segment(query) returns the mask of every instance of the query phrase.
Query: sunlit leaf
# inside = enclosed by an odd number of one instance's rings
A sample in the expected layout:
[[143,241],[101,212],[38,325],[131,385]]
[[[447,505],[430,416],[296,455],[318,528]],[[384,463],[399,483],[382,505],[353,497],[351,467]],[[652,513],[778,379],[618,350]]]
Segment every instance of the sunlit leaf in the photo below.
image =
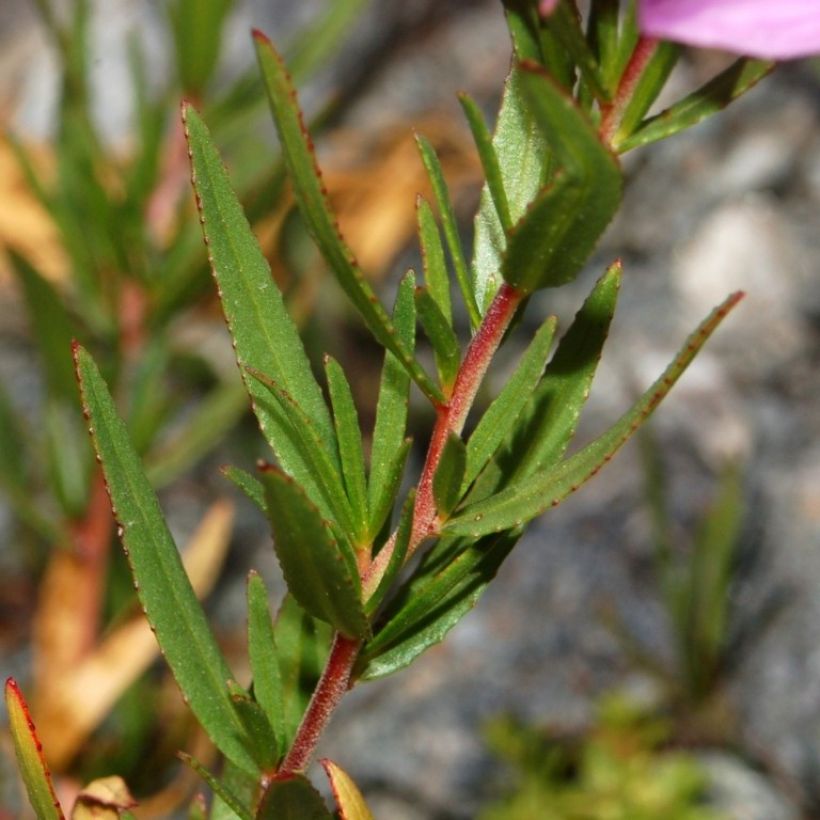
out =
[[491,498],[470,505],[443,526],[444,534],[461,535],[473,538],[518,527],[554,506],[596,474],[645,421],[667,394],[711,334],[742,296],[735,293],[712,312],[689,338],[678,355],[659,378],[630,410],[604,434],[556,467],[537,472],[515,483]]
[[253,693],[256,700],[263,709],[274,732],[279,755],[283,754],[285,733],[284,722],[284,710],[281,675],[272,620],[268,602],[268,593],[262,578],[253,570],[248,576],[247,589],[248,623],[248,653],[253,681]]
[[471,325],[474,329],[480,324],[480,315],[464,255],[455,214],[440,162],[434,148],[426,138],[419,135],[416,138],[423,163],[429,176],[442,224],[445,237],[454,269],[456,279],[470,319]]
[[334,797],[339,810],[340,820],[375,820],[356,784],[344,770],[331,760],[325,759],[320,761],[330,781]]
[[13,678],[7,678],[5,685],[5,699],[9,728],[15,751],[19,770],[31,805],[39,820],[64,820],[62,809],[54,791],[50,773],[32,720],[26,702]]
[[620,153],[666,138],[686,129],[719,112],[735,99],[742,95],[773,70],[775,62],[741,58],[706,84],[677,103],[644,121],[632,133],[625,135],[622,140],[613,142],[613,148]]
[[575,278],[619,206],[622,188],[622,175],[616,158],[601,142],[595,129],[573,100],[553,80],[534,64],[529,63],[521,66],[520,83],[531,112],[558,164],[558,170],[550,182],[533,201],[510,235],[502,264],[502,276],[513,286],[528,292],[541,288],[561,285]]
[[426,200],[419,196],[417,203],[417,214],[419,238],[422,257],[425,283],[428,290],[448,324],[452,324],[452,310],[450,294],[450,285],[444,252],[438,227],[430,205]]
[[350,503],[357,544],[367,544],[368,516],[367,487],[362,437],[358,416],[351,389],[343,370],[337,361],[330,357],[326,357],[325,366],[335,424],[345,488]]
[[79,346],[75,350],[75,359],[85,410],[88,416],[93,443],[101,462],[114,513],[120,525],[122,542],[127,553],[141,603],[169,665],[192,710],[217,747],[239,767],[252,774],[258,769],[247,749],[244,728],[230,700],[226,682],[232,675],[213,637],[202,609],[191,586],[155,495],[150,486],[105,384],[89,354]]
[[290,477],[275,468],[270,467],[262,475],[268,503],[268,511],[273,530],[274,545],[289,591],[310,614],[330,624],[349,637],[363,637],[369,628],[362,604],[359,578],[352,548],[337,539],[327,522],[323,521],[318,510]]
[[437,512],[440,518],[447,519],[460,500],[466,462],[466,447],[460,437],[455,433],[451,432],[444,445],[436,472],[433,478],[433,493]]
[[439,391],[397,335],[388,315],[374,293],[340,234],[334,217],[330,210],[325,191],[315,159],[311,140],[304,125],[295,90],[281,58],[267,38],[258,31],[254,32],[257,54],[282,149],[302,215],[330,268],[377,340],[395,355],[424,393],[432,400],[441,400]]
[[505,439],[515,427],[520,415],[532,397],[545,368],[556,326],[556,318],[550,317],[544,323],[534,337],[506,385],[482,416],[469,438],[467,445],[462,491],[466,490]]
[[315,491],[311,470],[289,435],[287,421],[269,401],[260,403],[267,395],[266,387],[247,375],[250,367],[273,378],[297,401],[329,453],[335,452],[335,435],[330,415],[296,329],[284,306],[282,297],[233,191],[223,164],[200,117],[187,105],[184,115],[193,171],[193,180],[212,267],[243,379],[251,399],[262,431],[283,467],[295,476],[309,490]]

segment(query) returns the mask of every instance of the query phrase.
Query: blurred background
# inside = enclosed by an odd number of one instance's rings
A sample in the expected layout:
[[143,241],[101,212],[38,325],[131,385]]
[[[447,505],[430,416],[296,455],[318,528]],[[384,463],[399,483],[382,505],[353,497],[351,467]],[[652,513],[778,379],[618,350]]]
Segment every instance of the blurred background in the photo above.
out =
[[[78,410],[66,341],[79,337],[103,364],[215,627],[242,680],[246,571],[259,568],[278,601],[283,589],[264,520],[219,471],[227,463],[249,468],[266,453],[249,415],[201,245],[176,111],[183,96],[202,109],[313,356],[329,349],[348,367],[365,430],[371,426],[381,356],[329,277],[292,207],[247,35],[256,26],[284,48],[300,86],[340,225],[365,269],[389,297],[407,266],[420,267],[415,237],[415,194],[429,190],[412,136],[425,133],[439,151],[468,240],[482,176],[455,94],[467,89],[493,118],[511,53],[498,0],[163,0],[54,1],[3,0],[0,20],[0,672],[17,677],[28,697],[63,795],[100,774],[122,773],[148,817],[175,817],[197,784],[173,757],[179,747],[214,760],[142,627]],[[380,818],[725,818],[773,820],[820,817],[820,230],[820,68],[808,61],[783,65],[741,101],[700,127],[624,157],[629,179],[625,205],[584,274],[570,287],[537,296],[524,321],[555,313],[564,329],[607,262],[621,256],[625,270],[620,306],[578,440],[587,441],[613,421],[662,369],[697,321],[730,291],[743,288],[748,296],[697,359],[644,435],[584,490],[531,527],[473,613],[410,669],[352,691],[319,750],[348,769]],[[725,55],[697,52],[681,60],[660,103],[672,102],[725,66]],[[24,817],[10,743],[0,739],[0,817]],[[500,386],[516,356],[512,343],[491,374],[487,397]],[[420,441],[432,420],[419,400],[414,424]]]

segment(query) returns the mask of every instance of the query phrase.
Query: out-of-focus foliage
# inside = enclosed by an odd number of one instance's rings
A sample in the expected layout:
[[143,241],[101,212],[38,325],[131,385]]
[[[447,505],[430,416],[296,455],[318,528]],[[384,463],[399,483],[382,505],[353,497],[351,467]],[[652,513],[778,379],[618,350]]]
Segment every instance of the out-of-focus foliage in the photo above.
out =
[[721,820],[722,816],[707,806],[704,799],[708,780],[693,754],[664,748],[670,729],[664,721],[621,696],[611,694],[599,702],[595,722],[586,734],[570,736],[526,726],[511,719],[499,719],[487,729],[489,745],[511,772],[514,784],[506,795],[486,807],[480,814],[481,820],[656,820]]

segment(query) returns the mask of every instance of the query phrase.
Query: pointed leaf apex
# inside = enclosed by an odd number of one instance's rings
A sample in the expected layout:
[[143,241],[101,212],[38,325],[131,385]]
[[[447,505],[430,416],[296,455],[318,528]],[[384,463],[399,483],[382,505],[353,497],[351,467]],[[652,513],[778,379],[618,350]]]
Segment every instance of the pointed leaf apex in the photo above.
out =
[[255,28],[251,28],[251,35],[254,40],[261,43],[270,44],[271,42],[270,38],[263,32],[259,29]]

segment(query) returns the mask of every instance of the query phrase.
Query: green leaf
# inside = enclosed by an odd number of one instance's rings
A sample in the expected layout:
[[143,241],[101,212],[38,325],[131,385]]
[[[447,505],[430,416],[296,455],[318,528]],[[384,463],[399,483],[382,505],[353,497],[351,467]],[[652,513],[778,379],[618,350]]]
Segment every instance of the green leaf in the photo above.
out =
[[248,367],[267,374],[284,388],[296,400],[329,453],[334,453],[336,445],[333,425],[321,390],[315,379],[297,331],[284,306],[281,294],[232,190],[224,167],[200,118],[191,107],[186,106],[184,116],[193,172],[193,181],[213,270],[241,373],[263,433],[283,467],[299,479],[302,485],[315,492],[311,469],[293,441],[286,418],[268,401],[260,403],[269,393],[256,379],[248,378]]
[[289,590],[307,612],[328,623],[348,637],[360,638],[367,634],[369,627],[362,604],[359,577],[352,549],[347,543],[337,541],[328,522],[323,521],[319,511],[291,478],[275,468],[268,468],[263,474],[269,514],[273,530],[274,546]]
[[487,189],[494,206],[500,223],[505,232],[509,231],[513,225],[512,219],[503,180],[503,174],[491,135],[478,105],[470,96],[462,92],[459,96],[459,100],[466,117],[474,140],[485,177]]
[[741,58],[703,86],[680,101],[656,115],[643,121],[637,129],[620,141],[613,141],[613,148],[620,153],[667,138],[696,124],[720,111],[735,99],[748,91],[774,68],[775,62]]
[[359,679],[373,679],[385,676],[405,667],[424,651],[442,640],[449,630],[470,611],[518,539],[519,533],[506,533],[477,540],[443,538],[424,556],[418,569],[390,603],[383,617],[381,626],[364,646],[358,661]]
[[153,486],[157,488],[165,486],[195,464],[221,441],[237,424],[248,409],[247,394],[242,384],[219,384],[204,398],[187,421],[183,430],[173,438],[146,455],[146,471]]
[[332,632],[329,626],[322,621],[315,619],[303,610],[292,594],[288,593],[284,599],[276,620],[274,631],[283,689],[285,740],[282,748],[289,748],[314,689],[324,668],[329,654]]
[[272,416],[278,413],[282,425],[297,451],[310,471],[311,482],[316,481],[317,494],[309,494],[314,503],[318,505],[324,515],[335,520],[348,534],[354,531],[352,510],[348,501],[334,448],[333,454],[328,452],[309,419],[295,400],[274,379],[252,369],[251,373],[268,391],[268,395],[257,401],[268,405],[268,411]]
[[[503,187],[508,201],[512,223],[521,219],[530,203],[545,183],[549,160],[549,149],[543,132],[538,126],[521,81],[522,71],[516,66],[507,78],[500,110],[493,137],[493,145],[501,171]],[[479,210],[475,219],[475,233],[472,274],[476,299],[483,313],[488,308],[500,284],[499,272],[507,245],[506,233],[500,220],[487,182],[481,192]]]
[[415,490],[411,490],[404,505],[401,516],[392,552],[386,568],[376,588],[366,601],[365,609],[368,615],[372,616],[386,597],[404,564],[412,533],[412,528],[415,499]]
[[609,102],[610,95],[596,59],[588,44],[581,26],[580,16],[576,8],[565,0],[559,0],[545,20],[547,27],[581,71],[582,78],[599,102]]
[[257,30],[254,34],[257,54],[285,160],[301,213],[328,264],[375,338],[394,354],[423,392],[433,401],[439,401],[442,397],[433,383],[398,337],[388,316],[340,235],[335,219],[330,210],[320,173],[315,161],[311,140],[306,130],[294,88],[281,58],[267,38]]
[[278,760],[279,751],[276,734],[267,716],[259,703],[252,699],[249,694],[233,682],[229,680],[229,690],[231,694],[231,701],[245,728],[249,749],[260,770],[269,771],[274,768]]
[[9,730],[15,750],[18,768],[26,790],[30,804],[39,820],[64,820],[64,815],[54,790],[50,774],[40,742],[26,702],[14,679],[10,677],[5,681],[5,700]]
[[646,420],[666,395],[708,338],[742,295],[734,294],[712,312],[689,338],[677,356],[660,377],[644,394],[639,401],[600,437],[554,468],[539,471],[515,483],[489,499],[470,505],[444,525],[442,533],[477,538],[492,533],[519,527],[561,501],[595,475]]
[[274,732],[278,754],[283,755],[285,748],[285,737],[283,687],[272,620],[268,602],[267,590],[262,578],[253,570],[248,576],[247,589],[248,623],[248,651],[253,683],[253,692],[256,700],[262,708]]
[[[368,490],[368,502],[370,513],[370,536],[375,538],[390,511],[409,447],[405,444],[405,438],[410,382],[405,370],[390,352],[386,350],[382,370],[370,456],[370,468]],[[393,317],[397,333],[408,350],[413,351],[415,344],[415,279],[411,270],[403,279],[399,287],[394,308]],[[399,460],[399,455],[403,450],[404,456]]]
[[208,83],[216,67],[219,54],[225,19],[233,4],[233,0],[176,0],[167,7],[171,30],[174,38],[177,70],[184,93],[194,96],[200,96]]
[[203,611],[191,586],[155,495],[147,480],[105,384],[89,354],[81,346],[75,346],[75,359],[84,408],[89,420],[93,444],[101,462],[114,513],[121,528],[121,538],[130,563],[140,601],[170,667],[194,714],[217,747],[240,768],[252,774],[258,769],[248,751],[245,730],[228,695],[227,682],[232,675],[211,633]]
[[368,504],[365,465],[360,426],[351,388],[339,363],[331,357],[326,357],[325,366],[335,423],[345,487],[352,511],[356,545],[368,545]]
[[611,93],[615,91],[620,77],[619,67],[617,63],[619,28],[619,10],[620,0],[593,0],[590,9],[588,26],[590,46],[599,68],[605,88]]
[[640,32],[638,24],[637,0],[627,0],[626,8],[621,17],[617,50],[612,69],[612,75],[616,83],[620,81],[634,51],[640,40]]
[[433,190],[455,274],[473,329],[477,328],[481,321],[481,317],[463,251],[454,210],[452,204],[439,160],[433,147],[425,137],[417,135],[416,139],[423,163],[427,171]]
[[422,287],[417,287],[415,291],[415,299],[418,316],[426,335],[431,343],[440,380],[445,396],[449,396],[458,373],[461,357],[461,353],[458,340],[450,324],[427,289]]
[[339,810],[340,820],[374,820],[373,816],[356,784],[347,773],[331,760],[324,759],[320,761],[326,772]]
[[265,498],[263,485],[254,477],[245,471],[234,466],[226,466],[221,469],[222,474],[231,481],[241,490],[245,493],[247,497],[257,505],[261,511],[267,515],[267,502]]
[[256,820],[334,820],[321,796],[307,779],[300,774],[281,780],[273,780],[265,791],[255,814]]
[[91,450],[82,430],[82,420],[75,406],[62,399],[54,399],[46,403],[43,422],[43,429],[46,446],[46,459],[51,490],[59,501],[63,511],[68,518],[79,518],[85,513],[90,475],[93,462]]
[[394,453],[391,461],[387,463],[382,471],[381,483],[376,486],[370,509],[370,525],[369,536],[371,540],[375,539],[388,519],[401,486],[406,464],[412,445],[412,439],[407,438]]
[[254,820],[254,816],[251,810],[245,806],[241,800],[226,783],[222,782],[216,777],[200,762],[192,756],[182,752],[177,752],[178,757],[204,780],[214,793],[239,820]]
[[502,265],[502,276],[513,286],[528,292],[541,288],[561,285],[575,278],[620,204],[622,185],[622,175],[616,158],[600,141],[594,128],[572,99],[539,68],[531,63],[521,66],[521,83],[536,120],[552,150],[560,169],[551,182],[536,198],[511,233]]
[[19,493],[23,492],[27,485],[28,466],[26,462],[26,452],[21,421],[12,405],[10,399],[4,386],[0,382],[0,486],[10,492]]
[[452,325],[452,310],[450,294],[450,285],[443,248],[439,231],[430,204],[420,195],[417,199],[417,216],[420,245],[422,256],[425,282],[428,290],[448,324]]
[[581,411],[586,402],[617,303],[621,279],[621,265],[618,261],[605,272],[583,304],[566,334],[561,339],[540,383],[532,395],[511,439],[499,456],[499,464],[507,482],[522,479],[536,471],[548,469],[559,462],[576,431]]
[[23,257],[9,249],[9,259],[23,291],[31,334],[41,356],[49,393],[53,396],[66,400],[75,401],[76,393],[76,384],[71,356],[71,344],[77,333],[75,326],[61,298],[51,284]]
[[443,448],[438,466],[433,478],[433,493],[437,512],[441,520],[446,520],[459,502],[462,496],[461,490],[464,477],[466,462],[466,447],[457,433],[451,432],[448,436]]
[[336,0],[325,7],[318,17],[314,16],[310,23],[287,49],[287,61],[292,77],[297,78],[304,77],[321,68],[342,43],[346,34],[368,4],[370,0]]
[[662,41],[657,43],[652,54],[632,92],[628,103],[621,114],[619,123],[612,140],[612,145],[621,145],[637,128],[664,87],[681,54],[681,47],[674,43]]
[[466,491],[499,447],[515,427],[522,412],[531,399],[544,371],[556,328],[556,317],[550,317],[542,325],[522,357],[515,371],[503,389],[489,407],[470,436],[466,451],[466,463],[461,491]]

